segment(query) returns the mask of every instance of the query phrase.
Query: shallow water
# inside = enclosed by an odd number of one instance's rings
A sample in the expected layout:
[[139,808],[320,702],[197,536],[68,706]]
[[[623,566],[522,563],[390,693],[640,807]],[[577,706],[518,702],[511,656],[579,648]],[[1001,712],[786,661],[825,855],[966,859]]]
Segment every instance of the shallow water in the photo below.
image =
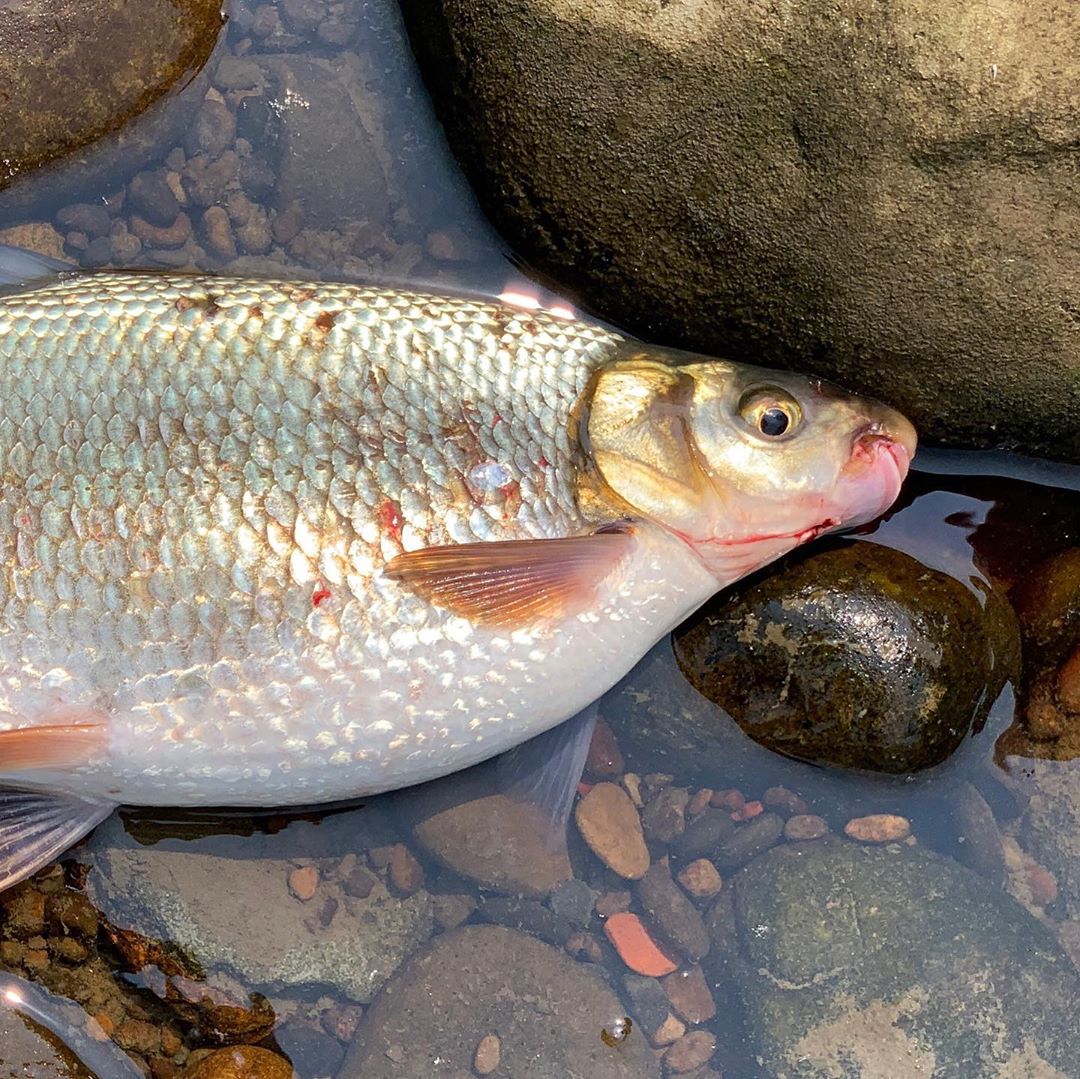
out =
[[[486,1035],[499,1038],[503,1059],[491,1075],[656,1075],[652,1049],[678,1041],[690,1062],[708,1035],[717,1042],[711,1065],[727,1077],[760,1075],[755,992],[720,945],[723,929],[712,923],[712,958],[701,961],[717,1013],[705,1018],[667,989],[670,1011],[685,1013],[660,1033],[646,1017],[649,988],[632,1000],[624,962],[605,934],[605,916],[647,901],[594,855],[571,826],[570,866],[587,888],[513,901],[476,882],[483,875],[530,879],[549,855],[489,808],[436,843],[419,826],[473,795],[470,776],[456,777],[352,806],[290,813],[121,811],[56,868],[4,898],[0,966],[80,1002],[85,1022],[56,1006],[52,1032],[106,1078],[84,1041],[108,1036],[160,1076],[175,1076],[220,1045],[258,1045],[287,1056],[300,1079],[417,1074],[462,1076],[487,1066],[473,1057]],[[298,2],[277,5],[234,5],[223,54],[267,61],[277,88],[210,90],[240,124],[205,156],[258,163],[230,181],[223,199],[243,191],[258,212],[250,232],[231,215],[235,254],[216,252],[203,209],[192,202],[182,240],[136,225],[123,178],[80,193],[78,202],[110,208],[109,238],[143,235],[130,264],[409,282],[493,295],[511,289],[549,300],[484,222],[441,139],[391,4]],[[917,845],[973,867],[978,888],[1015,897],[1017,917],[1040,922],[1072,949],[1080,896],[1059,895],[1046,867],[1013,840],[1039,770],[1014,753],[994,750],[1016,714],[1014,686],[1001,690],[985,723],[943,764],[915,776],[885,777],[802,764],[758,748],[689,687],[665,640],[600,705],[623,759],[595,754],[589,784],[601,779],[651,791],[720,791],[713,803],[735,814],[740,833],[780,804],[754,805],[771,787],[795,792],[838,835],[851,818],[879,812],[906,818]],[[992,453],[921,452],[897,507],[857,538],[903,551],[984,596],[987,586],[1008,589],[1046,559],[1080,544],[1080,469]],[[395,1002],[421,992],[421,975],[409,961],[458,925],[511,925],[549,942],[610,985],[617,996],[582,990],[552,957],[515,952],[505,937],[430,980],[428,1006],[455,1015],[449,1028],[420,1010],[394,1013]],[[334,195],[328,176],[370,192],[353,213],[281,202],[282,185]],[[68,254],[98,264],[104,247],[50,207],[32,220],[55,226]],[[709,714],[724,737],[647,738],[676,715]],[[326,152],[306,158],[312,134],[290,143],[291,119],[323,108],[317,124],[340,128],[341,138],[317,142]],[[162,147],[158,163],[182,189],[198,145]],[[654,864],[670,853],[678,868],[680,838],[647,821]],[[354,26],[341,45],[312,28],[331,14]],[[24,221],[0,194],[0,230]],[[362,135],[370,152],[365,163],[341,141]],[[364,166],[378,179],[373,185],[339,172]],[[691,946],[675,957],[683,970],[695,971]],[[726,896],[736,863],[721,869]],[[902,853],[912,843],[899,833],[891,846]],[[1070,873],[1056,868],[1065,894]],[[666,1049],[668,1072],[681,1063]]]

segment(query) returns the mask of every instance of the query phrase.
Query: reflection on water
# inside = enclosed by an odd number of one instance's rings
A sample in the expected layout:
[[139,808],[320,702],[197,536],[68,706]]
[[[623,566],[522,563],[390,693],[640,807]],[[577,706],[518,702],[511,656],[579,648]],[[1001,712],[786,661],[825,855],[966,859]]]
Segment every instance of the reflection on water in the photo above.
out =
[[[901,778],[816,767],[766,751],[685,681],[665,640],[607,697],[564,854],[539,846],[525,814],[474,774],[350,805],[295,813],[121,811],[59,866],[0,898],[0,966],[59,995],[16,985],[34,1018],[100,1075],[114,1075],[95,1054],[119,1046],[161,1077],[230,1075],[213,1055],[223,1045],[253,1045],[290,1061],[300,1079],[431,1075],[608,1076],[783,1074],[791,1052],[813,1062],[815,1076],[863,1058],[883,1028],[895,1059],[948,1067],[1019,1068],[1029,1053],[1066,1073],[1080,1048],[1053,1010],[1080,990],[1066,954],[1080,959],[1080,773],[1058,760],[1062,733],[1015,724],[1015,702],[1034,691],[1028,674],[999,693],[985,722],[939,767]],[[224,57],[215,57],[197,119],[147,166],[84,185],[68,206],[26,210],[0,198],[1,235],[92,266],[112,264],[410,281],[489,294],[530,286],[480,216],[441,140],[391,4],[288,0],[232,8]],[[923,454],[896,509],[857,539],[895,549],[963,583],[983,604],[990,586],[1016,596],[1048,560],[1080,545],[1080,470],[994,454]],[[1040,673],[1067,729],[1076,639]],[[998,1039],[956,1017],[986,1013],[986,993],[1009,1022]]]

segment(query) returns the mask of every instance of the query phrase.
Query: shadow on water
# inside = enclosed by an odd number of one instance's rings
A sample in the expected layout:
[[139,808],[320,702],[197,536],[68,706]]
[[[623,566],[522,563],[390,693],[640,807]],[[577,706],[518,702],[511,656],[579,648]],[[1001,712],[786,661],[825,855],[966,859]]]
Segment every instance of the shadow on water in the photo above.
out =
[[[685,681],[665,640],[603,701],[600,710],[617,745],[592,759],[584,795],[609,780],[646,806],[644,860],[685,871],[690,828],[710,819],[720,868],[714,892],[705,868],[682,882],[695,904],[683,920],[711,937],[711,959],[670,920],[687,896],[644,897],[632,874],[614,870],[637,828],[637,813],[588,844],[572,826],[566,864],[517,835],[502,803],[477,803],[476,773],[350,805],[293,812],[122,810],[57,868],[2,899],[0,963],[82,1003],[63,1003],[28,983],[8,987],[93,1070],[116,1077],[85,1032],[104,1030],[161,1076],[177,1076],[194,1054],[225,1044],[259,1043],[286,1053],[300,1078],[404,1075],[411,1054],[472,1038],[468,1059],[497,1024],[507,1052],[527,1043],[571,1075],[656,1075],[644,1033],[658,1049],[696,1026],[718,1041],[715,1062],[733,1076],[752,1075],[755,1048],[742,1024],[756,998],[741,963],[752,947],[719,908],[730,899],[729,875],[780,839],[785,817],[818,818],[835,834],[852,818],[878,812],[904,817],[922,847],[960,859],[997,891],[1005,888],[1057,930],[1079,915],[1080,895],[1054,899],[1010,840],[1025,815],[1030,789],[1018,771],[995,764],[994,745],[1014,722],[1016,686],[1004,687],[983,723],[947,761],[922,773],[892,777],[813,766],[765,751]],[[402,281],[496,296],[510,285],[539,295],[483,219],[444,144],[391,3],[303,4],[233,4],[225,40],[207,67],[197,119],[136,162],[119,155],[109,175],[68,172],[60,186],[73,206],[0,193],[0,234],[6,242],[31,242],[84,264]],[[893,548],[961,582],[983,601],[990,585],[1006,592],[1051,557],[1080,544],[1080,470],[1001,454],[922,452],[895,509],[856,539]],[[411,1041],[383,1043],[387,1029],[404,1022],[380,990],[387,978],[440,934],[479,924],[517,928],[563,949],[555,960],[520,951],[504,937],[485,963],[567,987],[565,1002],[538,999],[536,985],[505,989],[510,1012],[492,1011],[479,986],[488,984],[464,944],[443,980],[410,967],[399,995],[477,992],[474,1025],[452,1032],[416,1018]],[[671,985],[629,975],[606,920],[651,907],[669,906],[664,944],[695,979],[703,967],[709,988],[688,1004]],[[599,1034],[626,1009],[636,1019],[626,1054]],[[562,964],[566,956],[603,977],[583,993]],[[561,1028],[544,1026],[561,1005],[587,1017],[586,1031],[560,1012]],[[636,961],[646,974],[669,970],[660,952]],[[366,1057],[365,1044],[381,1046],[381,1064]],[[582,1064],[601,1045],[604,1063]]]

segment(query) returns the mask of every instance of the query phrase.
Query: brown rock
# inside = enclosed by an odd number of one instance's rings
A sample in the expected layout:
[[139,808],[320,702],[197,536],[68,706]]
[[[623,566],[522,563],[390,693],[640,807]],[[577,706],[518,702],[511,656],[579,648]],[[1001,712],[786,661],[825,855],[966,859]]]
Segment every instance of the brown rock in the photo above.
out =
[[825,836],[829,831],[827,822],[819,816],[806,814],[799,814],[789,818],[784,825],[783,833],[786,838],[792,841],[814,840]]
[[425,880],[424,870],[410,850],[403,844],[396,844],[392,847],[388,870],[388,878],[391,889],[397,896],[411,896],[422,888]]
[[845,826],[844,831],[848,837],[864,843],[885,843],[901,841],[910,835],[910,822],[902,816],[887,814],[876,814],[850,820]]
[[641,820],[629,797],[621,787],[606,782],[595,785],[576,806],[575,817],[579,830],[589,847],[605,865],[624,878],[634,880],[642,878],[649,868],[650,860],[643,833]]
[[126,1050],[142,1054],[156,1053],[160,1048],[160,1028],[154,1024],[133,1018],[126,1018],[117,1028],[113,1036],[118,1045]]
[[668,867],[657,862],[641,879],[636,886],[638,899],[651,925],[655,926],[663,939],[683,955],[693,960],[701,959],[709,951],[709,935],[701,915],[685,894],[672,879]]
[[223,258],[234,258],[236,254],[236,245],[233,235],[229,217],[225,209],[219,206],[211,206],[206,209],[202,218],[202,225],[207,248],[213,253]]
[[669,1048],[664,1056],[664,1064],[669,1071],[676,1074],[688,1072],[707,1063],[711,1058],[715,1050],[715,1038],[710,1032],[703,1030],[695,1030],[687,1034]]
[[710,805],[712,796],[714,792],[709,788],[702,788],[693,795],[687,805],[686,810],[687,817],[695,817],[702,813]]
[[669,1014],[663,1022],[650,1036],[650,1041],[653,1046],[660,1048],[668,1046],[679,1040],[686,1033],[686,1026],[676,1016]]
[[661,983],[676,1014],[688,1023],[696,1025],[706,1022],[716,1014],[716,1006],[701,967],[696,965],[661,978]]
[[690,863],[679,872],[677,878],[682,887],[693,897],[699,899],[707,899],[718,894],[722,887],[722,878],[711,862],[704,858],[700,858]]
[[602,717],[597,719],[586,760],[585,769],[590,775],[600,778],[606,778],[618,776],[624,770],[625,762],[612,730]]
[[476,1073],[481,1076],[488,1075],[499,1067],[501,1052],[501,1045],[498,1037],[493,1034],[487,1034],[480,1041],[477,1047],[473,1064]]
[[476,900],[470,895],[458,894],[434,895],[432,899],[434,919],[437,926],[444,932],[457,927],[465,922],[469,918],[476,906]]
[[416,825],[413,835],[426,852],[457,873],[496,891],[542,898],[573,874],[565,850],[552,850],[547,843],[547,831],[533,807],[516,801],[501,793],[458,804],[437,813]]
[[629,910],[632,899],[631,892],[624,890],[602,893],[597,899],[595,905],[595,912],[602,918],[607,918],[615,914],[624,912]]
[[294,1079],[294,1073],[290,1064],[280,1056],[267,1050],[251,1046],[238,1046],[215,1051],[200,1061],[185,1074],[185,1079]]
[[52,225],[44,222],[31,222],[0,230],[0,243],[33,251],[46,256],[62,260],[66,258],[63,237]]
[[293,870],[289,875],[288,883],[290,892],[299,900],[306,902],[312,899],[318,887],[319,881],[319,874],[317,868],[310,866],[305,866]]
[[786,817],[808,814],[809,810],[807,803],[801,796],[783,787],[770,787],[764,793],[761,800],[765,807],[777,812]]
[[8,934],[20,940],[26,940],[42,933],[45,927],[46,905],[46,897],[28,882],[4,895],[0,901],[7,915],[5,924]]
[[681,835],[685,828],[685,816],[690,794],[686,789],[669,787],[660,791],[644,808],[641,818],[644,834],[652,841],[663,843],[670,843]]
[[131,215],[131,230],[143,243],[150,247],[164,249],[177,249],[183,246],[191,236],[191,223],[187,214],[181,212],[172,224],[166,227],[153,225],[138,215]]

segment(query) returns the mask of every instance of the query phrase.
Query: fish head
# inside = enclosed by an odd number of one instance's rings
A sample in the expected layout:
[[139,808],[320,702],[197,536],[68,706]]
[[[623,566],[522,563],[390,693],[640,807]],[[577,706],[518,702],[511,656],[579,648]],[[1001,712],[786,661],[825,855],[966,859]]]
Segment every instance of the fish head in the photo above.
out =
[[598,373],[583,421],[583,440],[603,484],[635,515],[652,520],[684,540],[724,585],[818,535],[868,522],[883,513],[897,497],[916,449],[916,432],[904,415],[879,402],[847,393],[819,379],[725,361],[640,354],[611,363]]

